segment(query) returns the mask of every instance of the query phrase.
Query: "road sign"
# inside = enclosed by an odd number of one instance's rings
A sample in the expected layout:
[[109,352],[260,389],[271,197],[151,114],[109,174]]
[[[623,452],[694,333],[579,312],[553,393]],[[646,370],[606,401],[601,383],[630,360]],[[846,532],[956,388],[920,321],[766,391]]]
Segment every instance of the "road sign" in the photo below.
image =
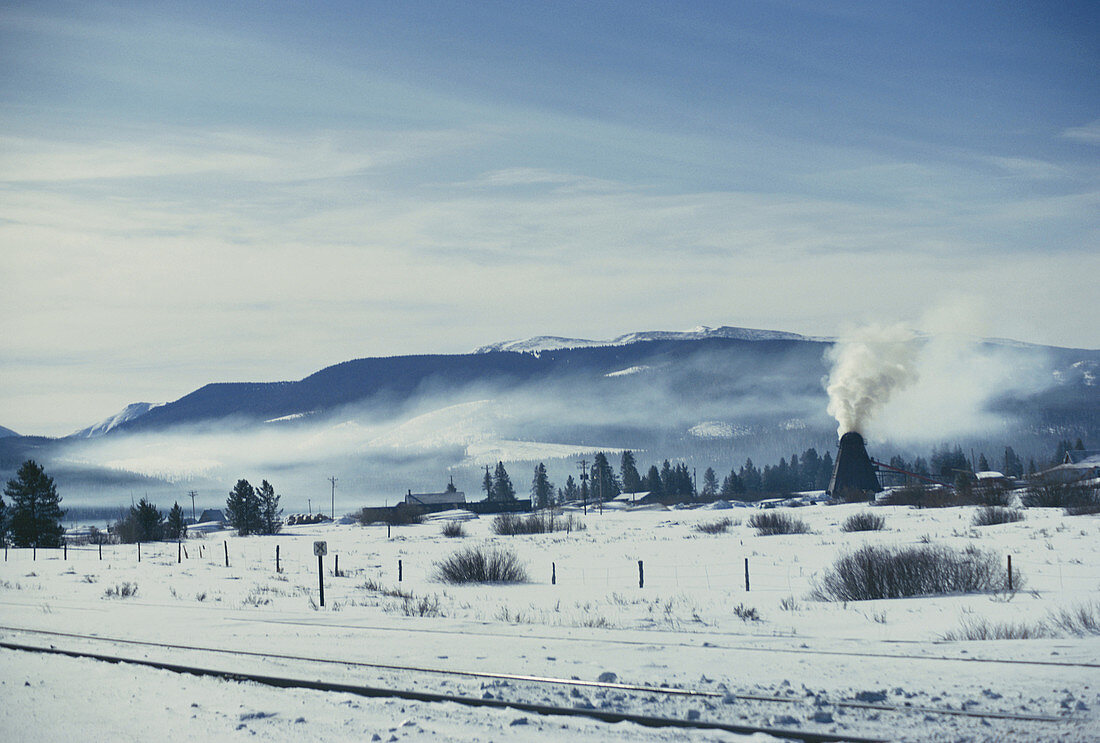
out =
[[319,557],[327,555],[327,541],[314,541],[314,554]]

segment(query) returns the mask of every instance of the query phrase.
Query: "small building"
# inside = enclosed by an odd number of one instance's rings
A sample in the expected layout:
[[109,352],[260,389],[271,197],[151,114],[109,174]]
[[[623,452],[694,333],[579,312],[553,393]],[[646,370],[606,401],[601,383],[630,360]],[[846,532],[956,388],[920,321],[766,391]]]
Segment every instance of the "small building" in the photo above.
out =
[[463,491],[453,491],[437,493],[412,493],[410,489],[404,499],[406,505],[416,506],[432,510],[444,510],[464,506],[467,502]]
[[224,523],[226,519],[222,509],[205,509],[198,518],[198,523],[209,523],[211,522]]

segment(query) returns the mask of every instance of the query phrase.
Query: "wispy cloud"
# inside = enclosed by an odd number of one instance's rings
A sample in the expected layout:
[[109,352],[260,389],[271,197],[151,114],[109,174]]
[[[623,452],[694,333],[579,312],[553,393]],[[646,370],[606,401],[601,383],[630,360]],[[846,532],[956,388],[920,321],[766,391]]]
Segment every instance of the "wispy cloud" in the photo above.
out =
[[1092,145],[1100,145],[1100,118],[1081,126],[1068,128],[1061,134],[1064,138]]

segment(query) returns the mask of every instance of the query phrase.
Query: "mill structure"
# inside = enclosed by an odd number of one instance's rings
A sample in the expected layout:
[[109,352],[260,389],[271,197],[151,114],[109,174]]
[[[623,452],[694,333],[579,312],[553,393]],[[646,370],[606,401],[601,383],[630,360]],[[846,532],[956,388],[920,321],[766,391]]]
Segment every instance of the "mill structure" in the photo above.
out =
[[855,431],[849,431],[841,437],[832,475],[826,492],[829,497],[835,498],[842,494],[856,492],[867,494],[877,493],[883,490],[878,478],[876,469],[866,449],[865,441],[861,434]]

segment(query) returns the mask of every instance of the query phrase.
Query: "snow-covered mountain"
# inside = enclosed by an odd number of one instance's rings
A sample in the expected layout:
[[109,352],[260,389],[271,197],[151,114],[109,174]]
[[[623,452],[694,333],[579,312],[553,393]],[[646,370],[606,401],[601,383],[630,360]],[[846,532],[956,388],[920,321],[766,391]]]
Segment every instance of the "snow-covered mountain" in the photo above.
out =
[[772,340],[828,340],[808,337],[796,333],[725,326],[714,328],[707,326],[699,326],[686,331],[644,331],[625,334],[609,340],[598,340],[571,338],[558,336],[536,336],[528,339],[503,341],[479,347],[473,352],[484,353],[505,351],[514,352],[538,352],[551,350],[596,347],[619,346],[648,341],[686,341],[716,338],[753,341]]
[[20,434],[12,430],[2,426],[0,426],[0,438],[11,437],[18,437]]
[[164,403],[154,403],[141,402],[129,404],[120,412],[98,423],[80,430],[70,436],[74,438],[91,438],[103,435],[123,424],[140,417],[153,409],[164,405]]

